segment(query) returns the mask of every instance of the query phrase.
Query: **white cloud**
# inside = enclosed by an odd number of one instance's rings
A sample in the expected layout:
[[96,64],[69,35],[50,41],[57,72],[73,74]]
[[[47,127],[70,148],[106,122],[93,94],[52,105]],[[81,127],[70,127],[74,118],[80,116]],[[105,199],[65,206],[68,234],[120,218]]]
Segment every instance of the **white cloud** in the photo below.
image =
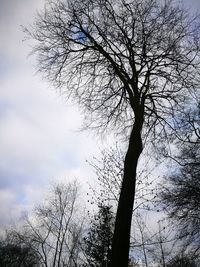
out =
[[33,1],[18,0],[16,1],[5,1],[1,2],[1,25],[0,29],[1,35],[0,54],[1,58],[0,77],[1,86],[0,95],[0,186],[1,193],[0,210],[0,217],[4,219],[0,223],[5,223],[9,221],[11,217],[14,218],[26,209],[30,209],[42,196],[48,187],[49,182],[57,180],[69,180],[80,176],[82,181],[88,176],[87,169],[82,170],[82,167],[85,163],[85,157],[95,152],[98,148],[94,136],[87,136],[87,133],[82,133],[76,132],[81,126],[82,119],[77,107],[73,106],[70,102],[65,103],[58,93],[46,83],[38,76],[34,75],[33,64],[35,60],[26,57],[30,49],[27,43],[22,42],[24,37],[20,27],[21,23],[25,25],[32,21],[36,8],[40,8],[44,2],[43,0]]

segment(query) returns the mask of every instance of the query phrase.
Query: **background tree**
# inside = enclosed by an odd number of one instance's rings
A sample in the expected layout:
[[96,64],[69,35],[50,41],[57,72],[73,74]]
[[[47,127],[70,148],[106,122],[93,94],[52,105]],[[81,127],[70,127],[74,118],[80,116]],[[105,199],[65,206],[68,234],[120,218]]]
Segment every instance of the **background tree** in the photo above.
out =
[[66,185],[62,184],[55,186],[49,196],[45,203],[37,207],[36,208],[31,218],[26,217],[26,222],[21,231],[13,231],[12,234],[19,243],[26,247],[30,247],[36,254],[39,258],[40,266],[50,267],[63,266],[74,267],[81,263],[81,242],[83,226],[83,219],[78,206],[78,187],[75,181]]
[[4,237],[1,237],[0,244],[0,266],[5,267],[34,267],[38,266],[39,260],[38,256],[33,249],[29,246],[21,245],[14,237],[14,236],[9,234],[9,232],[6,232]]
[[108,267],[110,262],[111,250],[112,239],[114,227],[114,219],[113,214],[111,210],[111,206],[108,206],[100,204],[98,212],[94,217],[91,222],[88,232],[83,242],[83,249],[88,263],[83,266],[100,267]]
[[190,94],[199,86],[199,26],[196,20],[188,15],[182,8],[171,1],[165,1],[111,0],[83,0],[53,1],[49,0],[43,13],[39,15],[30,33],[31,37],[37,41],[34,50],[38,57],[39,69],[55,84],[62,86],[67,86],[66,94],[78,100],[88,116],[88,121],[96,127],[104,129],[110,125],[115,126],[122,132],[128,129],[129,141],[124,163],[124,173],[115,224],[112,249],[111,266],[128,266],[130,231],[133,206],[135,193],[136,171],[138,160],[143,148],[142,140],[152,137],[157,142],[177,133],[177,114],[185,110],[184,106],[189,103]]
[[[94,157],[90,160],[88,162],[91,167],[95,173],[97,178],[94,185],[90,185],[91,195],[90,193],[91,202],[97,204],[101,202],[108,205],[112,205],[114,214],[116,212],[120,194],[121,186],[123,178],[124,156],[124,152],[122,148],[121,149],[117,143],[111,147],[101,150],[99,158]],[[150,210],[154,209],[154,201],[156,197],[156,185],[158,177],[152,174],[157,167],[156,163],[149,157],[146,156],[144,161],[140,165],[138,171],[136,185],[135,200],[135,204],[133,210],[133,214],[139,210]]]
[[195,261],[191,259],[186,255],[178,255],[176,256],[172,259],[171,259],[169,263],[167,263],[166,267],[198,267],[198,266],[195,262]]
[[165,209],[172,220],[175,220],[175,224],[179,231],[179,237],[185,240],[185,245],[192,245],[193,251],[194,253],[199,254],[200,246],[200,235],[199,231],[200,227],[200,178],[199,180],[200,172],[200,143],[196,142],[185,145],[182,149],[178,157],[176,157],[176,167],[174,173],[169,174],[166,178],[167,182],[166,186],[162,187],[160,195]]
[[36,253],[30,248],[26,247],[22,247],[16,244],[12,244],[2,245],[1,243],[0,252],[0,266],[5,267],[33,267],[38,266],[38,259]]

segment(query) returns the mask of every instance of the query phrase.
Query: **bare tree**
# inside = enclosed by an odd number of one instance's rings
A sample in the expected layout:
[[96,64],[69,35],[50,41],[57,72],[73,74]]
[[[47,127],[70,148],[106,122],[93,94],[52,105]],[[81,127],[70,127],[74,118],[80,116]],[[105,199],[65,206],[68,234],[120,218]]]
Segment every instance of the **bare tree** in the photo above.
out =
[[38,256],[41,266],[49,267],[62,266],[75,267],[80,263],[81,245],[80,245],[83,227],[83,221],[77,213],[81,213],[77,206],[78,188],[76,183],[70,183],[66,185],[61,184],[54,187],[49,197],[44,205],[39,206],[36,208],[32,219],[26,218],[26,222],[21,231],[13,231],[12,234],[21,243],[31,248]]
[[157,142],[177,134],[180,123],[177,115],[184,110],[192,93],[199,84],[199,26],[197,18],[192,17],[179,6],[172,1],[106,0],[71,0],[65,1],[59,0],[53,1],[49,0],[43,13],[38,16],[29,34],[36,42],[34,50],[38,57],[39,68],[55,85],[67,87],[67,90],[62,90],[66,95],[78,100],[92,126],[98,129],[104,129],[109,126],[115,126],[121,133],[128,129],[129,141],[125,159],[123,179],[116,218],[112,248],[111,267],[128,266],[128,260],[131,220],[134,201],[136,178],[136,170],[139,158],[143,148],[142,140],[153,139]]
[[193,252],[197,255],[199,254],[200,246],[200,235],[199,231],[200,225],[200,182],[199,178],[200,172],[200,143],[194,143],[196,142],[185,145],[182,149],[177,157],[175,158],[176,162],[175,168],[168,175],[165,179],[167,181],[166,186],[161,187],[160,195],[164,208],[168,215],[175,223],[175,225],[179,232],[179,238],[185,241],[185,246],[190,246]]
[[[91,202],[97,204],[102,203],[112,205],[114,213],[115,211],[116,213],[123,177],[124,156],[124,152],[117,143],[114,146],[101,150],[98,158],[94,156],[91,160],[87,161],[92,168],[96,175],[96,180],[95,185],[90,185],[90,190],[92,192],[87,194],[90,196]],[[157,205],[156,197],[157,193],[156,188],[157,190],[156,184],[159,177],[152,174],[157,169],[157,163],[155,162],[153,163],[151,158],[146,156],[142,164],[140,164],[137,175],[136,187],[135,196],[135,204],[133,210],[133,215],[139,210],[151,210],[155,208],[154,206]]]
[[145,216],[144,214],[137,213],[134,217],[135,226],[134,231],[132,234],[130,248],[132,255],[137,255],[141,262],[142,262],[142,266],[148,267],[153,266],[162,266],[162,267],[166,266],[166,262],[180,251],[180,248],[176,238],[175,233],[172,228],[168,227],[167,221],[163,220],[163,222],[154,220],[149,223],[149,216]]

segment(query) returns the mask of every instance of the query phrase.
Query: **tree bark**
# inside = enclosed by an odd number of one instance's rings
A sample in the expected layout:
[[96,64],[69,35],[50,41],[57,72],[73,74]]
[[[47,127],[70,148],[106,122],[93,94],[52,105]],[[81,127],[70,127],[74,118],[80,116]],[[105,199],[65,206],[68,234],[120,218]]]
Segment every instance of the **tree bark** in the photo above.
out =
[[110,267],[127,267],[129,260],[129,255],[130,235],[133,207],[135,195],[136,177],[136,170],[139,157],[142,151],[142,143],[141,132],[143,124],[143,112],[138,112],[135,117],[135,121],[132,130],[129,141],[129,144],[125,159],[124,166],[124,174],[118,206],[117,211],[112,247]]

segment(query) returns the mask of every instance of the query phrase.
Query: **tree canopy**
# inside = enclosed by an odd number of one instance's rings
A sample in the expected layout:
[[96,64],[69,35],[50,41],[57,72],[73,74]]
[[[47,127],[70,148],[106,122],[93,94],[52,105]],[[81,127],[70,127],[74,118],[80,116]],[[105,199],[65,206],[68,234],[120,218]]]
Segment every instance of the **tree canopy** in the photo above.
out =
[[33,52],[37,54],[39,70],[46,74],[47,78],[60,86],[64,86],[62,90],[65,95],[76,97],[89,116],[89,122],[101,127],[109,124],[120,125],[120,131],[133,124],[133,119],[139,102],[144,107],[144,123],[148,126],[148,130],[158,125],[162,126],[161,132],[165,126],[174,127],[177,110],[181,111],[183,104],[199,85],[199,23],[194,17],[190,17],[186,11],[172,1],[149,1],[107,0],[59,1],[47,1],[44,12],[39,15],[33,27],[29,32],[37,42]]

